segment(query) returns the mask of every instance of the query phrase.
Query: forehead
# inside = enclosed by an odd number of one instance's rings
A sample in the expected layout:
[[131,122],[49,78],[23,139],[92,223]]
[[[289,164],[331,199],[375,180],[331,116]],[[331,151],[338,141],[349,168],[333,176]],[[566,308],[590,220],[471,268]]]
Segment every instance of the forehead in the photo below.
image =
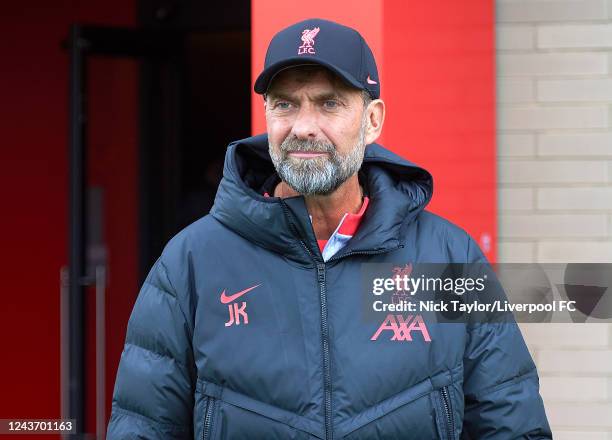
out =
[[331,71],[321,66],[297,66],[289,68],[278,73],[272,81],[268,91],[269,95],[273,96],[277,93],[290,93],[296,91],[305,86],[326,91],[332,91],[342,95],[360,94],[360,90],[349,86],[339,77]]

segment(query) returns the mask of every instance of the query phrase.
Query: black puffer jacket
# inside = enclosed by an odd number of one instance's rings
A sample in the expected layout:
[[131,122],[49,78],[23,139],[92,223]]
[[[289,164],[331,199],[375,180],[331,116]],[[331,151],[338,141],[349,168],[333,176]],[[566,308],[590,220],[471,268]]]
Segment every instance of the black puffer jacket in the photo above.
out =
[[363,263],[485,262],[479,248],[463,230],[424,209],[433,194],[431,174],[376,144],[368,145],[361,173],[371,201],[358,230],[347,246],[327,262],[322,260],[302,196],[284,199],[263,197],[258,189],[274,170],[267,151],[267,136],[256,136],[229,145],[223,175],[212,212],[181,231],[169,243],[147,277],[133,309],[116,381],[108,439],[408,439],[550,439],[551,435],[539,391],[537,372],[516,324],[429,324],[427,341],[416,332],[411,340],[392,340],[388,335],[371,340],[380,323],[366,323],[357,317],[361,314],[360,280]]

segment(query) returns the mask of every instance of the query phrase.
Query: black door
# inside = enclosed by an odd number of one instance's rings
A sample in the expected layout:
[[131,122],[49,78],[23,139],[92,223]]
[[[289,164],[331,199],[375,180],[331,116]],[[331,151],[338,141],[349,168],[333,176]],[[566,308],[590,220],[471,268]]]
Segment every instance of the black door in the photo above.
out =
[[[230,141],[250,136],[250,2],[228,1],[216,5],[199,1],[142,1],[138,4],[140,28],[127,29],[73,25],[65,45],[70,54],[70,115],[69,158],[70,162],[69,265],[66,275],[62,339],[62,416],[77,419],[78,439],[94,433],[102,439],[109,414],[115,375],[124,341],[127,318],[143,280],[167,241],[183,227],[207,213],[212,205],[221,173],[225,148]],[[130,152],[116,151],[110,161],[100,164],[100,128],[94,129],[97,115],[113,111],[105,100],[95,99],[101,92],[95,79],[104,64],[127,60],[136,64],[135,117],[133,131],[137,136],[133,152],[136,162],[127,161]],[[115,202],[122,190],[135,193],[134,228],[121,226],[129,221]],[[133,188],[119,188],[104,184],[127,172],[134,172]],[[136,265],[129,270],[120,256],[129,253],[135,254]]]

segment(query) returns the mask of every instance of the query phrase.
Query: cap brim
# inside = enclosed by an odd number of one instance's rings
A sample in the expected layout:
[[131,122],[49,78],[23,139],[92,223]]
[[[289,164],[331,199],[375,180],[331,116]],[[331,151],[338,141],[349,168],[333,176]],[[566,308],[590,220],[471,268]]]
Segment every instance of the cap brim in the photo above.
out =
[[320,65],[325,67],[335,73],[349,85],[362,90],[364,89],[364,85],[346,71],[318,58],[306,56],[295,57],[287,58],[271,65],[264,69],[257,78],[254,85],[254,91],[259,94],[263,94],[267,92],[269,86],[276,75],[287,68],[303,65]]

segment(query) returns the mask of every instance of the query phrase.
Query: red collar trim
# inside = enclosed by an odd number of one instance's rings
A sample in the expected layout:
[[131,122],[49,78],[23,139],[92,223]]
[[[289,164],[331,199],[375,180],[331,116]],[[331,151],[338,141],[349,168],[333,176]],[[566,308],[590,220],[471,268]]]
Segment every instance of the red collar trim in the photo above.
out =
[[[337,231],[339,233],[345,235],[353,236],[356,232],[361,222],[364,213],[369,203],[369,198],[365,196],[361,207],[359,211],[355,214],[351,213],[347,213],[343,218]],[[266,192],[264,192],[264,197],[270,197],[270,195]]]
[[351,213],[347,213],[344,218],[339,227],[337,232],[341,234],[346,235],[353,236],[356,232],[361,222],[366,209],[369,203],[369,198],[365,196],[361,207],[359,211],[355,214]]

